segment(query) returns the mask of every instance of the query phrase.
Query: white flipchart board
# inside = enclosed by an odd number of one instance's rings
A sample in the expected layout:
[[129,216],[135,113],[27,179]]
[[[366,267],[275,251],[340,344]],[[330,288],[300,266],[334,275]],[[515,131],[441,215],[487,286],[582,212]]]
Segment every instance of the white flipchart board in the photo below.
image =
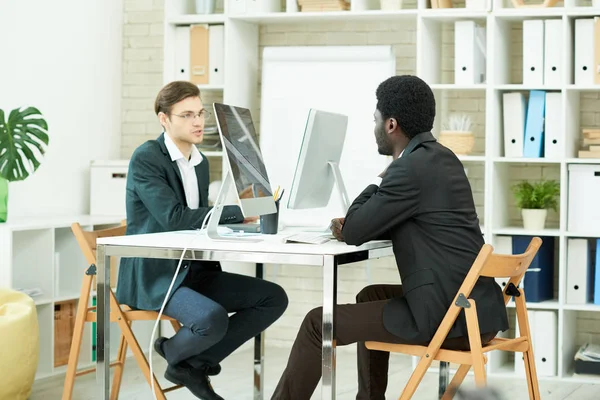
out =
[[287,203],[307,119],[310,108],[345,114],[348,118],[348,127],[340,164],[341,172],[347,189],[350,202],[389,164],[392,158],[379,155],[374,136],[374,113],[376,106],[375,90],[381,82],[395,74],[395,57],[391,46],[310,46],[306,47],[266,47],[263,53],[260,131],[260,145],[273,190],[279,185],[286,190],[280,205],[280,222],[288,226],[327,226],[331,218],[344,216],[335,186],[328,207],[317,210],[287,210]]

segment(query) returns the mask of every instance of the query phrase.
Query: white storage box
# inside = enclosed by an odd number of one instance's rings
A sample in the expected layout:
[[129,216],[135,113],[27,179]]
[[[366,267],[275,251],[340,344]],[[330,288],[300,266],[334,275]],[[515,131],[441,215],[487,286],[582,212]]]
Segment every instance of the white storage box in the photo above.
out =
[[94,216],[113,216],[126,218],[126,184],[129,160],[112,160],[102,161],[96,160],[91,162],[90,171],[90,214]]
[[593,233],[598,233],[600,226],[600,165],[595,164],[579,165],[574,165],[568,166],[568,219],[567,230],[572,233],[578,234]]

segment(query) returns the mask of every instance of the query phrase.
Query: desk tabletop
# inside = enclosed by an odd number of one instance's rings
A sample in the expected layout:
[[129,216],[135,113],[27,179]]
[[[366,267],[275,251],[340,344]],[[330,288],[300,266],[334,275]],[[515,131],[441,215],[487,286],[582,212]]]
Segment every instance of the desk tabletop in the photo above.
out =
[[285,237],[297,233],[297,230],[283,230],[275,235],[265,235],[247,236],[253,239],[261,239],[261,242],[250,242],[242,238],[227,238],[234,240],[228,241],[213,240],[208,238],[205,231],[180,231],[98,238],[97,245],[144,247],[151,248],[201,250],[243,252],[277,253],[313,255],[339,255],[353,253],[368,250],[383,250],[380,256],[392,255],[391,246],[391,241],[372,241],[359,246],[353,246],[334,240],[319,245],[294,243],[284,243]]

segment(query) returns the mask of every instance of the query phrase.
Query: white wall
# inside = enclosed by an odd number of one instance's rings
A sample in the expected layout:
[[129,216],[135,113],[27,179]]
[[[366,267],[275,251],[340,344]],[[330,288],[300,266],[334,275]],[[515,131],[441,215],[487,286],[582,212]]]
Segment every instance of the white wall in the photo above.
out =
[[24,181],[11,183],[9,187],[9,219],[29,215],[44,215],[83,214],[89,212],[89,169],[90,159],[118,159],[121,139],[121,93],[123,0],[93,1],[68,0],[0,0],[0,41],[1,45],[0,80],[0,107],[7,112],[14,108],[28,105],[37,107],[48,121],[50,141],[47,152],[37,172]]

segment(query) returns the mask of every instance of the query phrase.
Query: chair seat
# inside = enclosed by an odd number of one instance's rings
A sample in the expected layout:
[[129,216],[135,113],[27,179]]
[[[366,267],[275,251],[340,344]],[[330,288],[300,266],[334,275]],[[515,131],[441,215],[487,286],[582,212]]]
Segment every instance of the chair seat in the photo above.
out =
[[[368,349],[388,352],[401,353],[421,357],[427,353],[427,346],[420,345],[396,344],[372,341],[368,341],[364,344]],[[495,338],[488,343],[482,348],[482,352],[486,353],[493,350],[507,350],[511,351],[524,352],[528,350],[529,346],[527,342],[527,337],[519,337],[513,339],[499,338]],[[470,351],[451,350],[441,348],[434,358],[434,360],[465,364],[471,364],[472,357]],[[483,356],[486,363],[487,363],[487,357]]]
[[[366,341],[365,345],[368,349],[389,352],[407,354],[419,357],[426,356],[428,347],[419,345],[397,344],[371,341]],[[463,351],[440,349],[433,359],[435,360],[452,362],[462,364],[472,364],[472,358],[469,351]],[[485,363],[487,359],[484,355]]]

